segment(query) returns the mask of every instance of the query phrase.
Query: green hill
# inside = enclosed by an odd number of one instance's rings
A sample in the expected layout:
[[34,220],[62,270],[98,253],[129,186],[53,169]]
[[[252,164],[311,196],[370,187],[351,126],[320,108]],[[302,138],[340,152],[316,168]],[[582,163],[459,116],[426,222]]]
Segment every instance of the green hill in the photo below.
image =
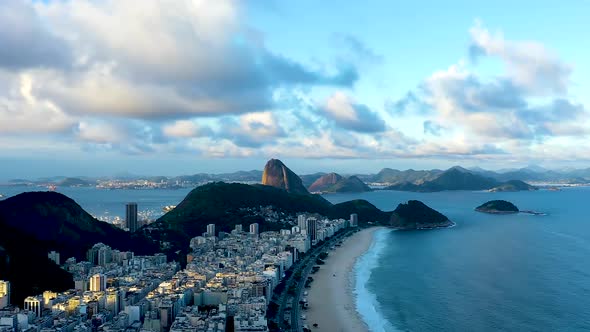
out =
[[448,190],[487,190],[496,186],[499,185],[499,182],[491,178],[480,175],[459,167],[454,167],[439,174],[437,174],[435,178],[419,183],[410,183],[406,182],[387,187],[387,189],[394,190],[425,192],[432,192]]
[[277,230],[291,227],[291,225],[267,222],[262,217],[254,216],[240,208],[247,208],[272,205],[279,211],[292,214],[303,212],[316,213],[333,218],[343,218],[348,219],[351,213],[357,213],[361,224],[370,221],[376,221],[386,224],[389,219],[389,213],[380,210],[365,200],[357,200],[333,205],[319,195],[301,194],[290,193],[285,190],[269,186],[217,182],[200,186],[191,191],[177,207],[163,216],[154,223],[144,228],[144,232],[149,235],[155,240],[171,242],[172,248],[181,251],[178,256],[180,260],[192,237],[198,236],[205,232],[207,224],[216,224],[216,231],[230,232],[238,223],[245,226],[256,221],[260,226],[260,231]]
[[35,295],[36,288],[61,289],[71,284],[71,276],[47,260],[47,252],[54,250],[58,252],[64,260],[72,256],[79,260],[85,259],[86,251],[96,243],[101,242],[120,250],[131,250],[139,254],[150,254],[158,251],[158,247],[149,240],[138,234],[131,234],[104,222],[96,220],[80,207],[76,202],[64,195],[54,192],[26,192],[0,201],[0,245],[5,248],[10,259],[10,270],[2,273],[13,283],[15,294],[13,303],[20,303],[25,296]]
[[490,189],[489,191],[494,192],[506,192],[527,191],[531,191],[538,190],[538,188],[527,183],[519,180],[510,180],[495,187]]
[[445,216],[437,211],[429,207],[420,201],[415,200],[411,200],[406,203],[399,204],[392,214],[390,224],[395,227],[402,229],[425,229],[453,226],[455,224]]

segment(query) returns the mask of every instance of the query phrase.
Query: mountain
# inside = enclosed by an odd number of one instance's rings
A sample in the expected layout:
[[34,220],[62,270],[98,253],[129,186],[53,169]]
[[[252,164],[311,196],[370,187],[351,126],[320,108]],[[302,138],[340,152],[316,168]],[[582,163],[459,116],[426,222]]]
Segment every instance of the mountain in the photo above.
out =
[[492,200],[494,201],[489,201],[475,208],[476,211],[480,212],[496,214],[501,214],[518,213],[519,209],[512,203],[504,200]]
[[211,175],[211,177],[217,181],[224,181],[228,182],[228,181],[251,182],[258,182],[262,178],[263,172],[259,170],[252,170],[250,171],[239,171],[231,173],[226,173]]
[[333,193],[356,192],[362,192],[371,191],[371,188],[356,176],[352,176],[341,179],[333,185],[325,189],[325,192]]
[[312,183],[307,189],[311,192],[322,192],[329,188],[333,186],[341,180],[343,179],[343,177],[336,173],[329,173],[322,176]]
[[527,191],[531,191],[538,190],[538,188],[527,183],[519,180],[511,180],[497,186],[493,188],[489,189],[489,191],[494,192],[506,192]]
[[211,174],[202,173],[191,175],[186,175],[170,178],[169,181],[173,182],[177,181],[183,183],[202,184],[202,183],[218,181],[233,182],[259,182],[262,176],[262,172],[258,170],[253,170],[249,171],[239,171],[231,173]]
[[[49,264],[47,258],[47,252],[54,250],[58,252],[64,260],[70,257],[74,257],[78,260],[85,259],[86,252],[92,245],[101,242],[120,250],[131,250],[138,254],[150,254],[158,251],[158,246],[139,234],[131,234],[104,222],[96,220],[80,207],[75,201],[64,195],[54,192],[27,192],[0,201],[0,246],[4,247],[10,257],[10,271],[6,273],[16,289],[15,300],[21,301],[23,297],[36,294],[36,286],[53,286],[45,289],[62,288],[71,283],[71,275],[60,273],[53,263]],[[31,266],[36,272],[26,275],[31,271],[25,265]],[[42,279],[47,276],[53,276],[51,282]]]
[[309,194],[308,190],[303,186],[301,178],[300,178],[278,159],[270,159],[266,164],[262,176],[262,184],[265,185],[274,187],[285,190],[290,193],[301,194]]
[[313,183],[327,173],[321,172],[317,172],[317,173],[302,175],[300,177],[304,186],[307,188],[309,188]]
[[360,200],[333,205],[319,195],[301,194],[294,194],[282,189],[264,185],[252,185],[233,183],[216,182],[200,186],[192,190],[176,208],[163,216],[155,222],[143,228],[142,232],[156,240],[170,242],[172,246],[171,251],[179,250],[178,259],[182,260],[186,253],[190,239],[205,232],[207,225],[212,223],[216,225],[216,231],[230,232],[238,224],[244,225],[245,230],[250,223],[258,223],[261,231],[278,230],[292,227],[281,222],[268,222],[264,217],[252,212],[251,208],[257,209],[262,206],[272,205],[275,210],[293,215],[300,212],[316,213],[332,218],[343,218],[348,219],[351,213],[358,213],[360,224],[372,221],[387,224],[390,214],[382,211],[366,201]]
[[96,185],[96,182],[93,182],[85,180],[78,178],[66,178],[57,182],[56,185],[62,187],[85,187],[89,186]]
[[332,218],[338,218],[349,219],[351,213],[357,213],[360,222],[365,223],[368,221],[377,222],[386,226],[391,216],[391,212],[382,211],[366,200],[358,199],[335,204],[332,208],[328,216]]
[[405,182],[414,183],[420,183],[426,181],[431,180],[443,171],[437,170],[415,170],[411,169],[403,171],[387,168],[383,168],[380,172],[373,176],[370,182],[380,183],[395,184],[400,184]]
[[421,183],[402,183],[388,187],[385,189],[396,190],[426,192],[431,192],[449,190],[485,190],[490,189],[500,184],[497,180],[480,175],[460,167],[455,166],[437,175],[433,179],[425,181]]
[[455,224],[445,216],[437,211],[429,207],[420,201],[415,200],[411,200],[406,203],[400,203],[391,215],[390,224],[392,226],[401,229],[426,229],[452,226]]

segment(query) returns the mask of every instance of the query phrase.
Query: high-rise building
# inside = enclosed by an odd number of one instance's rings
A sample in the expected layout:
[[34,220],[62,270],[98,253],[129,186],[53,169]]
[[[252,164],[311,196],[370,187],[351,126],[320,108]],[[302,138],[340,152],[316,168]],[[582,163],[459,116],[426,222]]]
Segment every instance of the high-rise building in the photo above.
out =
[[10,283],[11,282],[7,281],[0,280],[0,309],[2,309],[7,306],[10,305]]
[[305,230],[307,229],[307,225],[306,221],[307,219],[305,215],[303,214],[299,214],[297,218],[298,218],[298,225],[300,230]]
[[105,275],[103,274],[96,274],[90,277],[90,288],[89,290],[93,292],[105,291],[106,289],[106,285],[107,279]]
[[317,222],[316,218],[310,217],[312,218],[307,218],[306,223],[306,227],[307,233],[311,240],[311,241],[315,241],[317,237]]
[[55,251],[52,251],[48,253],[48,258],[54,262],[55,264],[60,265],[60,253]]
[[215,228],[215,224],[208,224],[207,227],[207,235],[211,236],[215,236],[216,234]]
[[43,298],[39,296],[35,297],[30,296],[25,299],[24,304],[24,309],[33,312],[36,316],[37,317],[41,317],[42,313],[43,303]]
[[138,218],[137,203],[129,203],[127,204],[126,205],[126,227],[128,228],[129,232],[135,232],[138,228]]
[[112,249],[108,246],[105,245],[98,250],[97,257],[97,264],[101,266],[105,266],[110,263],[112,262],[112,257],[113,253]]
[[254,224],[250,224],[249,229],[250,233],[254,235],[258,235],[259,233],[259,224],[257,223],[252,223]]
[[42,297],[43,295],[43,302],[44,308],[48,309],[52,309],[51,308],[53,304],[53,300],[57,298],[58,294],[56,292],[48,291],[44,291]]
[[235,230],[238,232],[242,232],[243,231],[243,227],[242,224],[236,224],[235,226]]
[[122,296],[121,292],[115,288],[109,288],[108,290],[107,288],[106,298],[107,296],[106,302],[106,306],[107,310],[111,311],[114,315],[116,315],[122,310],[121,306],[122,300],[121,301]]
[[354,213],[350,215],[350,227],[357,227],[358,225],[358,215],[355,213]]

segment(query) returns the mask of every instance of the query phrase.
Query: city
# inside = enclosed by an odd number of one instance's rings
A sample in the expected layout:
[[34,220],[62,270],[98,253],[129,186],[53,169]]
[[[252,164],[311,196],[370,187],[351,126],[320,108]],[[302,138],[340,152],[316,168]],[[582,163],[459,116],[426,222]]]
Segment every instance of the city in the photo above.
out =
[[[48,290],[27,297],[22,306],[10,306],[10,281],[0,281],[0,332],[138,332],[259,331],[278,330],[279,326],[299,326],[298,330],[306,329],[305,316],[298,313],[299,306],[303,307],[302,289],[311,282],[307,274],[320,268],[321,258],[316,258],[321,251],[325,260],[333,239],[340,240],[358,227],[358,216],[352,213],[349,220],[341,219],[330,220],[315,214],[300,214],[290,220],[292,228],[260,233],[258,223],[249,224],[246,231],[240,223],[229,233],[216,231],[215,224],[209,224],[205,233],[192,239],[185,269],[175,262],[168,262],[165,255],[137,256],[132,252],[119,251],[101,243],[96,244],[86,252],[86,261],[77,262],[73,257],[62,262],[59,252],[48,252],[48,258],[74,276],[75,289],[59,293]],[[132,232],[138,229],[137,203],[128,203],[126,207],[126,229]],[[285,289],[285,281],[290,285],[289,290]]]

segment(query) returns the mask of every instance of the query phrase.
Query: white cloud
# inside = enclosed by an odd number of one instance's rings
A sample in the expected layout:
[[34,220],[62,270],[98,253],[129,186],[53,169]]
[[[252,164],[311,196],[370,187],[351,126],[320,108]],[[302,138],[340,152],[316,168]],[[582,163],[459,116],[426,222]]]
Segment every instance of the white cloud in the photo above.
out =
[[189,120],[179,120],[164,126],[162,130],[165,135],[170,137],[181,138],[187,138],[201,136],[203,133],[203,129],[193,121]]
[[78,125],[76,132],[76,136],[83,141],[100,144],[119,143],[124,143],[129,140],[129,136],[125,128],[109,123],[101,121],[81,121]]
[[476,57],[482,55],[499,57],[506,65],[510,79],[517,85],[530,93],[543,95],[555,93],[566,93],[570,82],[571,66],[560,61],[556,55],[540,43],[532,41],[510,41],[505,39],[502,33],[491,34],[478,20],[473,28],[469,29],[472,39],[471,53]]
[[378,114],[371,110],[365,105],[356,103],[347,95],[341,91],[336,91],[326,100],[325,104],[322,108],[328,118],[332,119],[337,125],[343,128],[359,132],[380,132],[385,130],[385,122]]
[[9,90],[8,95],[4,96],[0,95],[0,135],[6,134],[35,135],[51,133],[58,133],[66,131],[75,125],[75,120],[63,112],[59,107],[49,100],[41,99],[36,98],[32,93],[33,87],[36,83],[31,75],[24,73],[20,75],[16,76],[4,73],[0,73],[0,80],[4,79],[8,82]]
[[265,145],[274,144],[280,138],[286,135],[285,129],[280,124],[277,116],[270,112],[259,112],[242,115],[237,119],[227,119],[223,121],[219,130],[218,136],[229,139],[237,145],[245,147],[258,147]]

